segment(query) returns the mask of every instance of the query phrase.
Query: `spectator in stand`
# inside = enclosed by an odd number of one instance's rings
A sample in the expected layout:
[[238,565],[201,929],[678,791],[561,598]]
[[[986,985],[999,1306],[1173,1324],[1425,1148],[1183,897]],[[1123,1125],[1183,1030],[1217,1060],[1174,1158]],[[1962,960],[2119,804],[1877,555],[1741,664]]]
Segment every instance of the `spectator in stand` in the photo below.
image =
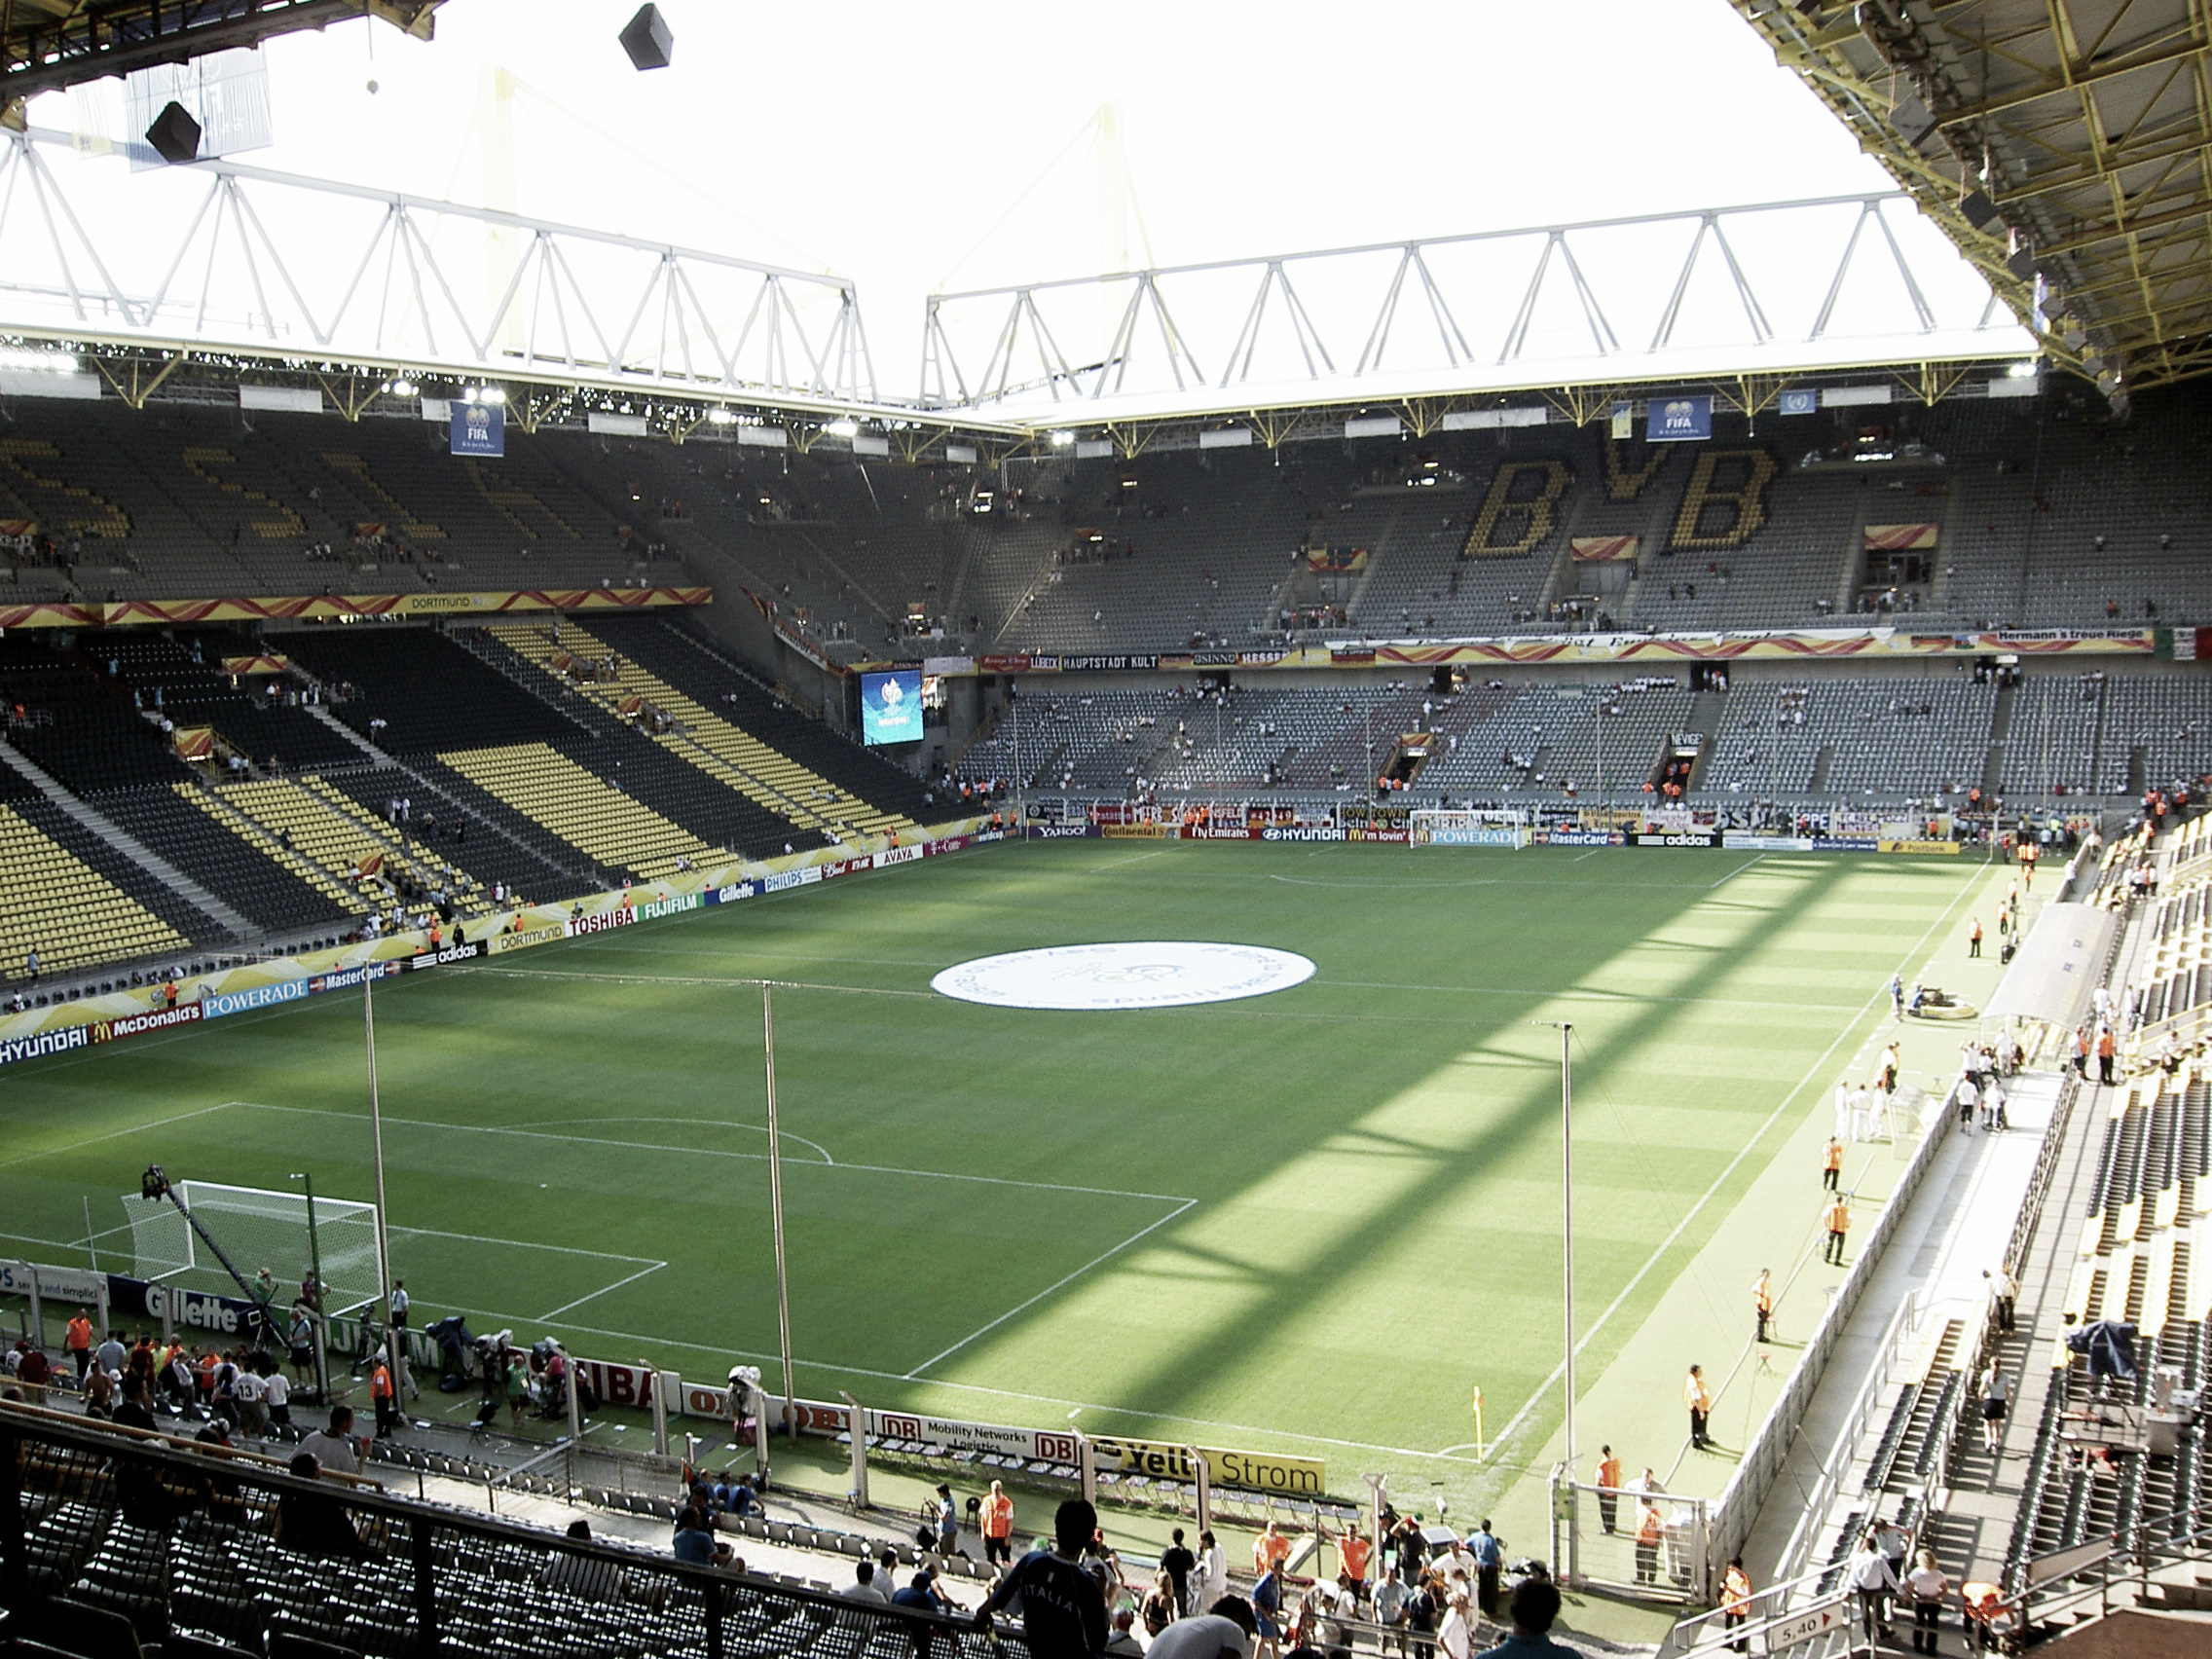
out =
[[1886,1645],[1892,1635],[1887,1616],[1887,1599],[1900,1591],[1899,1582],[1887,1558],[1882,1552],[1874,1532],[1870,1530],[1863,1537],[1860,1551],[1854,1556],[1848,1573],[1848,1583],[1859,1603],[1863,1637],[1870,1648],[1878,1640]]
[[1203,1614],[1194,1614],[1169,1626],[1148,1648],[1148,1659],[1248,1659],[1257,1623],[1249,1603],[1239,1597],[1226,1596],[1217,1599]]
[[1947,1577],[1941,1570],[1932,1550],[1924,1549],[1919,1553],[1918,1564],[1904,1583],[1914,1615],[1913,1649],[1917,1652],[1936,1654],[1939,1652],[1941,1611],[1950,1588]]
[[1179,1527],[1172,1530],[1170,1546],[1161,1557],[1161,1568],[1168,1577],[1174,1601],[1175,1617],[1180,1618],[1193,1609],[1192,1579],[1198,1563],[1197,1556],[1186,1546],[1184,1530]]
[[839,1593],[845,1599],[873,1606],[888,1606],[888,1598],[876,1582],[876,1571],[873,1562],[864,1558],[855,1564],[855,1582]]
[[1019,1597],[1026,1644],[1036,1659],[1083,1659],[1100,1652],[1107,1641],[1107,1604],[1095,1579],[1081,1566],[1081,1558],[1098,1530],[1096,1512],[1088,1501],[1078,1498],[1064,1501],[1055,1512],[1053,1548],[1031,1551],[1006,1572],[976,1613],[976,1629],[987,1633],[992,1629],[992,1614]]
[[328,1429],[309,1434],[300,1442],[302,1452],[312,1456],[320,1469],[355,1474],[361,1467],[364,1453],[350,1436],[354,1414],[350,1407],[339,1405],[331,1410]]
[[1549,1634],[1562,1606],[1561,1592],[1548,1576],[1530,1576],[1516,1587],[1509,1605],[1512,1628],[1505,1641],[1482,1654],[1479,1659],[1543,1659],[1552,1655],[1562,1659],[1581,1659],[1579,1651],[1553,1641]]

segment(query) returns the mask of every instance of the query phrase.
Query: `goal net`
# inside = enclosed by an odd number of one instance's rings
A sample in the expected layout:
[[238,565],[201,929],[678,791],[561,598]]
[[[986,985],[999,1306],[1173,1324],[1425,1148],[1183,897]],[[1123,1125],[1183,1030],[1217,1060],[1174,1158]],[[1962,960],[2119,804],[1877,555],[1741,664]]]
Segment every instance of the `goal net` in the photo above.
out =
[[[311,1246],[308,1198],[302,1194],[246,1188],[201,1181],[177,1181],[174,1189],[196,1219],[249,1282],[265,1268],[276,1283],[275,1302],[289,1305],[318,1254],[325,1292],[323,1311],[336,1314],[378,1298],[375,1205],[317,1195],[313,1200],[313,1238]],[[147,1199],[133,1195],[122,1198],[131,1229],[135,1277],[178,1282],[183,1288],[237,1295],[236,1284],[167,1198]]]

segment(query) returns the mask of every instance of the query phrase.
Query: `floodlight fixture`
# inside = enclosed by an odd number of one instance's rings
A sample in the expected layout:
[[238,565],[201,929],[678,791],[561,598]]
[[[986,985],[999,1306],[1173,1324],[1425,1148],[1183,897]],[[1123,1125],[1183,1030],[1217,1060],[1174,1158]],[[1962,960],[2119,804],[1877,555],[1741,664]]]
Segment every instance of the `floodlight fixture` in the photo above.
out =
[[716,406],[708,411],[706,418],[709,424],[721,426],[737,424],[739,418],[735,412],[725,406]]
[[850,418],[828,423],[823,429],[827,435],[849,439],[858,436],[860,432],[859,422]]
[[1076,441],[1075,433],[1071,430],[1061,429],[1052,431],[1051,435],[1051,444],[1056,448],[1072,447]]
[[0,369],[35,372],[71,373],[81,370],[83,365],[78,356],[66,351],[21,348],[0,349]]

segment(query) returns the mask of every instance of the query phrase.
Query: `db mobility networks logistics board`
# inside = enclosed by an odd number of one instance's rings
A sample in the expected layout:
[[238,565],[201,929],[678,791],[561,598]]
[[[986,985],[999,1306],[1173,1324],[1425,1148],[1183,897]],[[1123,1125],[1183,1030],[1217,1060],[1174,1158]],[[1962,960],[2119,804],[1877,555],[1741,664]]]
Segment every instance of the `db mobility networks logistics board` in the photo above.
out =
[[920,741],[923,736],[923,719],[921,674],[914,669],[862,675],[862,718],[865,744],[874,746]]

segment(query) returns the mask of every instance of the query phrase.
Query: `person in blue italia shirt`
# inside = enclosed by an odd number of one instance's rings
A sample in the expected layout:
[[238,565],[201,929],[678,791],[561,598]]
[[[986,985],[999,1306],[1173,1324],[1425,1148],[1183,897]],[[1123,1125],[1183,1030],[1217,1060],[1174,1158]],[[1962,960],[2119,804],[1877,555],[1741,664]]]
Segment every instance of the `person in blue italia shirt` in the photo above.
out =
[[1512,1629],[1505,1641],[1476,1658],[1487,1659],[1585,1659],[1581,1652],[1551,1640],[1549,1632],[1561,1609],[1562,1600],[1558,1586],[1547,1577],[1532,1577],[1523,1580],[1513,1592],[1510,1603]]
[[1035,1659],[1088,1659],[1106,1647],[1109,1611],[1097,1581],[1079,1564],[1085,1548],[1097,1530],[1096,1511],[1088,1501],[1075,1497],[1060,1504],[1055,1514],[1054,1548],[1032,1551],[1007,1571],[975,1615],[976,1629],[988,1633],[992,1614],[1018,1599],[1026,1646]]

